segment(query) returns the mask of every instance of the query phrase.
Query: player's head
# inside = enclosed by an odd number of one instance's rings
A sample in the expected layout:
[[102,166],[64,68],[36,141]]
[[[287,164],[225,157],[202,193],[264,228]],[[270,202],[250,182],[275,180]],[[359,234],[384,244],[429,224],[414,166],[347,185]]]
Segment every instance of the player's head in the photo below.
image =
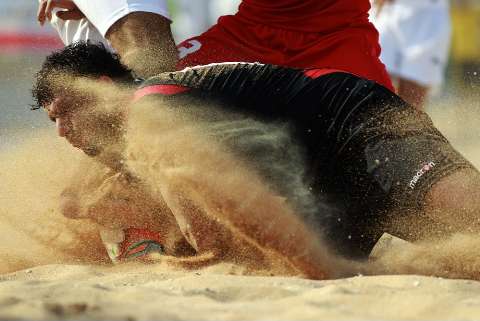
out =
[[103,44],[96,44],[80,41],[72,44],[59,51],[53,53],[46,57],[41,69],[36,75],[36,80],[33,89],[33,97],[38,108],[44,107],[57,98],[59,89],[57,85],[65,86],[65,84],[56,84],[56,77],[62,76],[77,77],[81,77],[95,79],[106,76],[116,82],[131,83],[133,79],[131,72],[120,61],[118,56],[108,51]]
[[[110,143],[118,134],[116,130],[122,112],[121,108],[100,109],[98,105],[118,105],[121,95],[113,95],[105,90],[95,88],[97,83],[110,84],[109,88],[123,84],[133,84],[133,78],[131,73],[120,61],[117,55],[110,53],[102,44],[92,44],[84,42],[78,42],[65,47],[62,51],[55,52],[47,57],[36,77],[32,92],[34,100],[36,104],[34,108],[44,108],[57,126],[57,131],[59,135],[66,138],[72,145],[81,149],[89,155],[94,156],[100,153],[106,143]],[[79,80],[84,80],[85,87],[79,86]]]

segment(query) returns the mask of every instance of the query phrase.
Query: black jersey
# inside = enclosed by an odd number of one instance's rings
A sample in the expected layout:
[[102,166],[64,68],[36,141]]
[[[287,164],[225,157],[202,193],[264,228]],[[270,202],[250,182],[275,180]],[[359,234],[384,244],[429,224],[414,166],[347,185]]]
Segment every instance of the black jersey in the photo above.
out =
[[414,109],[389,90],[371,81],[343,72],[323,74],[321,70],[301,70],[269,65],[240,63],[222,63],[186,69],[182,71],[162,74],[147,80],[137,92],[137,99],[158,96],[171,101],[194,98],[196,102],[188,103],[189,108],[204,108],[205,104],[198,101],[214,103],[222,109],[251,117],[265,123],[288,123],[291,128],[292,142],[299,145],[304,162],[308,188],[331,208],[335,208],[319,220],[326,237],[340,253],[354,257],[366,257],[376,241],[384,232],[399,233],[387,223],[393,218],[389,215],[394,208],[396,213],[421,212],[426,194],[432,185],[442,177],[460,168],[471,167],[470,163],[457,153],[434,126],[427,115]]

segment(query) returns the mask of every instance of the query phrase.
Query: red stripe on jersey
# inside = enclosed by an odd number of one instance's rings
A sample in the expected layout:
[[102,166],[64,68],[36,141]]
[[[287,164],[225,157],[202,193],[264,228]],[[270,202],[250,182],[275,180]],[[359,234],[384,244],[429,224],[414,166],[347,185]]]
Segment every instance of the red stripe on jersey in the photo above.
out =
[[176,85],[152,85],[140,89],[135,92],[134,95],[133,102],[135,102],[148,95],[156,94],[167,95],[173,95],[185,92],[190,90],[190,88],[182,86]]
[[308,69],[304,71],[304,75],[310,78],[315,79],[325,75],[337,72],[346,72],[336,69]]

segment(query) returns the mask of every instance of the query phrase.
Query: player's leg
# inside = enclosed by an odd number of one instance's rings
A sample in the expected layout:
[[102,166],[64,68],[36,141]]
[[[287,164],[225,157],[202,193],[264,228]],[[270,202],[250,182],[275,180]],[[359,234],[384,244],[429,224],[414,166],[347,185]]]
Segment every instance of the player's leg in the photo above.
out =
[[413,106],[420,110],[423,110],[430,88],[429,86],[421,85],[420,83],[404,78],[399,78],[396,82],[397,94],[408,103]]
[[441,85],[446,64],[448,60],[448,54],[450,43],[450,22],[448,1],[443,0],[434,2],[396,2],[386,5],[374,22],[379,31],[382,48],[381,60],[386,64],[390,76],[396,79],[396,89],[400,97],[422,111],[431,88]]

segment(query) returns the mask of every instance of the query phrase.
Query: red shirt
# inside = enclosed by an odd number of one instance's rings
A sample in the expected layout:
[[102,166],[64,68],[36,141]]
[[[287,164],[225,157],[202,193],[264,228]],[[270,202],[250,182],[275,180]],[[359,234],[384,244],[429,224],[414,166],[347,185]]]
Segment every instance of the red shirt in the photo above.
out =
[[182,53],[179,68],[217,62],[259,62],[296,68],[340,70],[373,80],[392,90],[394,89],[384,66],[379,59],[380,51],[378,33],[373,25],[369,22],[368,13],[370,6],[369,0],[243,0],[236,15],[222,16],[216,25],[206,32],[185,42],[180,45]]
[[278,28],[306,32],[328,32],[346,27],[369,25],[368,16],[368,12],[370,8],[370,4],[369,0],[243,0],[239,8],[238,17],[253,22],[267,25]]

